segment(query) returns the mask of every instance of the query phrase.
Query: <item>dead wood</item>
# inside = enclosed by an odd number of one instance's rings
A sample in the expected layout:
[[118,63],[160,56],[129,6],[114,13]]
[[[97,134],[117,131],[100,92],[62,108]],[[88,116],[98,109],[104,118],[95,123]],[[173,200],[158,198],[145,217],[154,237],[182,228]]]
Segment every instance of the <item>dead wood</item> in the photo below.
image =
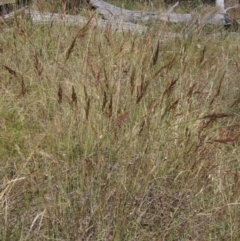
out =
[[[184,31],[184,34],[180,33],[161,32],[157,33],[160,39],[165,39],[177,37],[186,37],[196,30],[196,26],[201,27],[207,24],[211,24],[223,26],[232,25],[232,20],[228,14],[224,11],[219,13],[216,9],[200,16],[193,16],[190,14],[179,14],[171,12],[177,5],[176,3],[170,10],[165,13],[133,11],[120,8],[100,0],[90,0],[90,2],[95,11],[103,16],[103,19],[97,18],[97,16],[92,17],[91,20],[90,25],[102,29],[108,29],[114,31],[129,31],[132,33],[145,33],[152,28],[145,25],[144,24],[150,21],[154,21],[155,27],[164,22],[183,23],[189,23],[188,26],[187,31]],[[45,12],[33,11],[30,7],[24,7],[8,14],[3,15],[1,18],[2,23],[14,19],[16,15],[24,16],[36,24],[47,24],[58,23],[68,25],[83,26],[87,24],[89,20],[88,18],[78,15],[71,15]]]
[[[30,21],[35,24],[63,24],[69,26],[84,26],[88,23],[89,19],[85,17],[78,15],[59,14],[57,13],[43,12],[31,10],[30,8],[24,7],[16,11],[6,14],[2,17],[4,22],[12,21],[16,15],[19,15],[26,18]],[[129,22],[117,21],[111,21],[100,19],[96,17],[93,17],[90,22],[91,27],[96,27],[100,29],[106,29],[110,30],[114,32],[128,32],[139,34],[145,33],[150,29],[146,26],[145,26]],[[178,37],[182,37],[182,34],[178,33],[163,32],[159,32],[159,38],[164,39]]]
[[[156,22],[161,23],[159,22],[182,23],[188,23],[191,21],[195,21],[196,17],[191,14],[181,14],[173,13],[172,11],[174,7],[169,11],[165,13],[152,12],[136,11],[129,10],[118,7],[108,3],[102,0],[88,0],[94,10],[102,16],[104,20],[119,19],[123,20],[121,21],[136,23]],[[236,26],[237,22],[232,19],[227,13],[220,8],[215,8],[215,10],[201,16],[197,16],[197,18],[201,25],[209,24],[221,26],[225,26],[235,24]]]

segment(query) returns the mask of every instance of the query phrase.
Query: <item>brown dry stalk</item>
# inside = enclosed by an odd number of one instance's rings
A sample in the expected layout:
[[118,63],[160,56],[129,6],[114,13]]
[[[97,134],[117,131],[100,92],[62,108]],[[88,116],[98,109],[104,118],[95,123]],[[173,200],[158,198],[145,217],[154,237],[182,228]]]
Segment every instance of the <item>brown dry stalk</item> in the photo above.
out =
[[78,34],[74,37],[74,38],[66,53],[66,61],[70,56],[70,55],[72,52],[76,42]]
[[109,38],[109,34],[108,36],[105,32],[104,36],[106,39],[109,46],[111,47],[111,42]]
[[85,85],[84,87],[84,92],[86,104],[85,111],[85,116],[87,121],[89,117],[90,107],[90,103],[91,101],[90,96],[89,98]]
[[34,65],[36,72],[38,75],[38,76],[42,76],[41,75],[43,71],[43,67],[40,61],[39,60],[37,53],[35,51],[34,58]]
[[96,67],[98,68],[94,68],[93,64],[92,63],[88,58],[87,60],[89,68],[90,67],[92,74],[95,79],[95,80],[98,84],[100,81],[101,67],[99,66]]
[[240,103],[240,98],[236,99],[230,107],[232,108],[233,107],[237,104]]
[[[18,83],[21,85],[21,94],[20,92],[19,97],[20,95],[24,96],[26,93],[26,86],[22,75],[17,73],[16,71],[9,67],[5,65],[2,65],[10,74],[17,78]],[[19,78],[21,78],[21,83],[19,79]]]
[[226,144],[236,142],[239,140],[235,138],[227,138],[225,139],[215,139],[214,142],[223,143],[221,144]]
[[135,67],[132,71],[130,79],[130,92],[132,96],[135,88],[135,83],[134,82],[136,70]]
[[171,93],[174,89],[176,84],[179,79],[178,78],[174,80],[171,80],[170,82],[165,89],[162,95],[160,103],[162,103],[164,98],[166,95],[169,96],[170,96]]
[[185,73],[187,68],[187,62],[184,62],[183,68],[182,69],[181,76],[184,76]]
[[62,102],[63,92],[61,86],[59,86],[58,93],[58,103],[61,104]]
[[115,55],[117,55],[121,54],[124,48],[125,41],[124,43],[123,41],[119,47],[119,52]]
[[145,115],[140,125],[139,134],[141,134],[143,130],[146,123],[146,117]]
[[110,97],[110,100],[108,108],[108,117],[111,118],[112,117],[113,107],[112,94]]
[[206,50],[206,46],[204,46],[203,50],[202,50],[200,59],[199,60],[199,64],[200,64],[204,61]]
[[149,81],[145,81],[144,83],[144,77],[142,73],[141,79],[141,83],[138,87],[137,85],[137,97],[136,104],[138,104],[144,96],[146,93],[147,88],[150,82]]
[[225,71],[221,77],[218,88],[217,89],[216,93],[213,97],[212,100],[211,100],[209,105],[213,105],[212,104],[219,95],[220,93],[222,84],[225,76]]
[[129,114],[129,111],[126,111],[125,113],[117,117],[115,123],[115,127],[117,128],[121,128],[122,125],[124,121],[128,118]]
[[84,37],[88,29],[88,25],[89,25],[94,15],[92,15],[89,19],[85,26],[82,27],[77,33],[71,43],[71,44],[67,50],[66,55],[66,59],[67,61],[73,51],[73,49],[75,45],[77,39],[80,38]]
[[189,89],[188,93],[187,94],[187,98],[188,102],[189,100],[193,94],[194,92],[193,91],[196,85],[197,85],[195,82]]
[[23,78],[22,76],[21,89],[21,95],[24,96],[26,92],[26,86]]
[[155,48],[155,50],[152,57],[151,65],[154,66],[156,65],[159,55],[160,47],[160,43],[158,39],[156,50]]
[[2,65],[10,74],[15,76],[16,78],[17,76],[17,72],[11,68],[5,65]]
[[163,94],[164,95],[170,95],[170,94],[173,90],[176,84],[179,79],[174,79],[176,80],[171,80],[171,81],[165,90]]
[[222,131],[220,131],[219,136],[220,137],[216,139],[213,141],[226,144],[227,143],[235,143],[239,141],[240,139],[240,126],[239,124],[235,124],[233,125],[229,125],[231,126],[224,127]]
[[90,106],[91,100],[89,99],[86,100],[85,114],[86,120],[90,119],[89,118]]
[[203,119],[205,120],[201,122],[199,126],[198,133],[198,138],[202,140],[201,135],[204,129],[205,129],[218,119],[229,117],[233,117],[234,116],[233,114],[219,113],[212,113],[214,114],[210,114],[205,116],[199,119]]
[[206,119],[207,118],[212,121],[216,121],[214,120],[227,117],[233,117],[234,115],[233,114],[219,113],[212,113],[214,114],[207,115],[201,118],[202,119]]
[[170,61],[165,65],[161,67],[160,68],[160,69],[156,71],[152,78],[154,79],[155,78],[162,72],[162,69],[163,71],[166,67],[168,71],[172,69],[170,68],[172,68],[177,56],[176,54],[171,61]]
[[20,27],[18,29],[18,33],[21,38],[26,41],[27,40],[27,36],[23,29]]
[[73,103],[76,107],[77,103],[77,98],[76,93],[73,85],[72,88],[72,105]]
[[168,112],[176,107],[180,99],[181,98],[178,99],[171,104],[168,105],[165,110],[161,118],[163,118],[166,114]]
[[157,104],[158,103],[156,99],[154,100],[150,103],[150,104],[148,108],[148,113],[145,115],[144,116],[142,121],[140,125],[139,135],[142,131],[143,131],[143,129],[147,124],[149,128],[149,125],[153,115],[155,112]]
[[104,82],[106,86],[107,89],[109,89],[109,81],[106,70],[104,67]]
[[106,91],[104,91],[103,96],[102,110],[103,111],[104,111],[107,101],[107,96]]
[[137,38],[134,38],[131,42],[131,51],[132,53],[135,45],[135,39]]
[[198,139],[201,139],[202,134],[204,129],[205,129],[214,121],[210,120],[207,120],[209,121],[203,121],[199,124],[198,131]]
[[[110,98],[108,98],[108,96],[106,92],[107,91],[103,91],[103,99],[102,108],[101,108],[104,113],[106,113],[109,118],[111,118],[113,111],[113,105],[112,94],[110,94]],[[106,109],[107,103],[109,101],[108,107]]]

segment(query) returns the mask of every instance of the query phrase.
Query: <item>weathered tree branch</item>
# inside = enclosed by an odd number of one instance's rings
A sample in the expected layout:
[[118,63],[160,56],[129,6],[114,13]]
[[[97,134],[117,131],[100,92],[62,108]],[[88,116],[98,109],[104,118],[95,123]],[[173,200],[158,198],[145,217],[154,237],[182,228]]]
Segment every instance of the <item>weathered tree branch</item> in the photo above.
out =
[[[224,13],[218,13],[217,8],[213,11],[201,16],[194,17],[190,14],[180,14],[172,13],[173,9],[178,5],[176,4],[173,6],[165,13],[158,14],[157,12],[152,12],[132,11],[120,8],[100,0],[89,0],[97,12],[103,15],[104,19],[100,19],[96,17],[91,18],[90,26],[96,26],[103,29],[110,29],[113,31],[129,31],[137,33],[143,33],[148,31],[149,27],[139,24],[154,20],[158,25],[161,22],[172,22],[176,23],[181,22],[189,22],[187,30],[184,32],[184,37],[196,30],[196,20],[197,22],[197,28],[200,27],[200,28],[206,24],[213,24],[222,26],[225,25],[231,25],[232,21],[228,14]],[[72,15],[53,13],[34,11],[29,7],[24,7],[16,11],[3,15],[0,19],[2,22],[6,22],[12,19],[17,15],[25,16],[34,23],[46,24],[53,23],[59,23],[67,25],[72,25],[83,26],[88,23],[88,19],[79,15],[74,16]],[[182,37],[183,34],[177,33],[159,32],[159,37],[165,39],[175,37]]]
[[[18,10],[2,16],[2,21],[7,22],[13,20],[16,15],[26,16],[29,20],[36,24],[44,24],[59,23],[71,26],[81,26],[85,25],[88,21],[88,18],[79,15],[73,16],[75,15],[62,14],[46,12],[41,12],[32,10],[28,7],[24,7]],[[124,22],[114,21],[111,22],[96,18],[95,17],[91,19],[91,23],[89,23],[93,26],[96,26],[104,29],[109,28],[113,30],[114,31],[130,31],[140,33],[147,31],[147,27],[136,24]]]
[[[20,9],[16,12],[4,15],[2,21],[6,22],[10,21],[14,19],[16,15],[24,16],[35,24],[53,24],[51,23],[59,24],[63,24],[69,26],[85,26],[89,22],[88,18],[78,15],[74,16],[74,15],[61,14],[55,13],[34,11],[25,7]],[[100,29],[108,29],[114,32],[131,32],[131,34],[141,34],[146,32],[150,29],[148,27],[137,24],[127,22],[117,21],[111,21],[103,20],[92,16],[89,26],[96,27]],[[159,31],[158,35],[160,39],[166,39],[184,36],[180,33],[165,32]]]
[[[157,22],[161,21],[175,23],[180,23],[193,21],[195,18],[190,14],[178,14],[172,12],[173,6],[168,12],[164,13],[150,12],[138,11],[134,11],[123,9],[108,3],[102,0],[89,0],[90,3],[95,11],[101,15],[105,20],[116,19],[120,19],[126,22],[139,23],[150,22],[152,21]],[[216,9],[216,11],[211,12],[203,16],[199,16],[200,21],[203,25],[208,24],[223,26],[234,24],[238,24],[224,11],[222,11],[222,1],[219,5],[219,9]]]

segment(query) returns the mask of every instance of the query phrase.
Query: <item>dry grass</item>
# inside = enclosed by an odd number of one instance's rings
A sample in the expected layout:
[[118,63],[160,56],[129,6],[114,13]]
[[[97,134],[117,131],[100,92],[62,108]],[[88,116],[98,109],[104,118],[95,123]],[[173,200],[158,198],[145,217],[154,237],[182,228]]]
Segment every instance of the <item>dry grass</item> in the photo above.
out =
[[130,33],[113,33],[108,30],[100,30],[87,26],[80,28],[53,25],[37,26],[24,19],[16,19],[11,29],[0,36],[0,157],[0,240],[157,240],[238,240],[240,233],[239,229],[240,169],[239,146],[240,135],[239,114],[239,79],[240,75],[239,54],[239,35],[226,32],[216,38],[194,35],[189,39],[172,39],[160,42],[152,32],[139,36],[134,36]]

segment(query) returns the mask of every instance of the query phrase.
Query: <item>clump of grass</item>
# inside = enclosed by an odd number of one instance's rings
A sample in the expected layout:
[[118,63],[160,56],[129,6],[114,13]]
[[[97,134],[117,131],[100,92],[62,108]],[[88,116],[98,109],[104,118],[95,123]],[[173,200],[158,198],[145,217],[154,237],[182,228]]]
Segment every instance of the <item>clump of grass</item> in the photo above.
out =
[[113,33],[109,29],[101,30],[88,25],[80,28],[61,25],[34,25],[23,19],[19,19],[10,30],[1,35],[1,43],[0,110],[0,167],[1,193],[0,240],[43,240],[47,239],[80,240],[237,240],[239,236],[238,222],[239,176],[239,91],[238,40],[228,32],[225,37],[212,38],[193,34],[190,39],[178,38],[163,41],[153,33],[135,36],[130,33]]

